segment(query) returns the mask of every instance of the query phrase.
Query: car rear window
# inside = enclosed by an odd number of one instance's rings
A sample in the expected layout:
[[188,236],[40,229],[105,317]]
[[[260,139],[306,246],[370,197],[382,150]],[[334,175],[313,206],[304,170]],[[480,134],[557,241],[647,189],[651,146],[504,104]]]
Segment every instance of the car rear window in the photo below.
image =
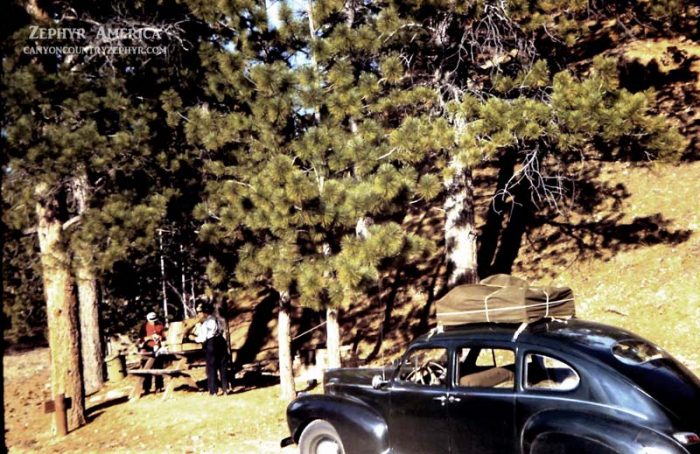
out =
[[664,358],[667,356],[663,350],[656,346],[646,341],[634,339],[617,341],[612,347],[612,352],[614,357],[623,363],[630,365],[640,365],[656,359]]
[[526,378],[525,385],[526,389],[557,391],[571,391],[577,388],[580,382],[580,376],[573,367],[563,361],[544,354],[530,353],[526,355],[525,362]]

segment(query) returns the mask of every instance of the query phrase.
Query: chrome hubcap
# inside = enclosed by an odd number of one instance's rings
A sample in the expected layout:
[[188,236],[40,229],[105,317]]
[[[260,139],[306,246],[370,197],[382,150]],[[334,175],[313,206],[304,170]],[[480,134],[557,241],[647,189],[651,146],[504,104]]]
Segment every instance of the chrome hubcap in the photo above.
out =
[[324,439],[319,442],[315,450],[316,454],[340,454],[340,450],[339,446],[336,442],[332,440]]

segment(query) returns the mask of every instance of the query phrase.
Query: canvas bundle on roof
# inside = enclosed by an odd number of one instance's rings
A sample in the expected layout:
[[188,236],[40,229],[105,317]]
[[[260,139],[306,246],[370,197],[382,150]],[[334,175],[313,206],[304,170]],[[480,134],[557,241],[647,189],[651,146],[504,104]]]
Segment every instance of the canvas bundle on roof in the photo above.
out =
[[530,287],[526,281],[509,275],[499,274],[484,279],[478,284],[469,284],[457,286],[436,302],[437,321],[439,326],[449,326],[487,322],[515,323],[530,322],[544,317],[561,318],[571,317],[575,315],[573,291],[567,287]]

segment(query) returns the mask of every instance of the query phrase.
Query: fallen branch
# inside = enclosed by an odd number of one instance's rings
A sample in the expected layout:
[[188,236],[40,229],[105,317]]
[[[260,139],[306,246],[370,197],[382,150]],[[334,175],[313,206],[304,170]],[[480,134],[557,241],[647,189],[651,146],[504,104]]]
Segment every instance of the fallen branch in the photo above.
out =
[[626,316],[630,315],[617,309],[611,308],[606,308],[605,311],[608,312],[623,316],[628,317]]

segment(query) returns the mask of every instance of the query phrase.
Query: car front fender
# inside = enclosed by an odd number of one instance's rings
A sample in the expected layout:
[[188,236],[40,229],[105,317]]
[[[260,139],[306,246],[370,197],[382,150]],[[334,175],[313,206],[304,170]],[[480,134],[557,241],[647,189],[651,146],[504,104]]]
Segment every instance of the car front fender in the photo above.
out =
[[521,436],[521,453],[526,454],[538,454],[552,452],[638,454],[648,453],[685,454],[686,450],[672,438],[651,429],[630,422],[612,418],[598,414],[556,410],[539,412],[528,420],[523,429]]
[[293,440],[298,443],[300,435],[306,426],[311,422],[318,419],[326,420],[334,426],[342,440],[346,454],[356,454],[383,453],[388,452],[389,448],[388,428],[385,420],[379,413],[360,401],[344,397],[327,395],[304,395],[295,400],[287,407],[287,420]]

